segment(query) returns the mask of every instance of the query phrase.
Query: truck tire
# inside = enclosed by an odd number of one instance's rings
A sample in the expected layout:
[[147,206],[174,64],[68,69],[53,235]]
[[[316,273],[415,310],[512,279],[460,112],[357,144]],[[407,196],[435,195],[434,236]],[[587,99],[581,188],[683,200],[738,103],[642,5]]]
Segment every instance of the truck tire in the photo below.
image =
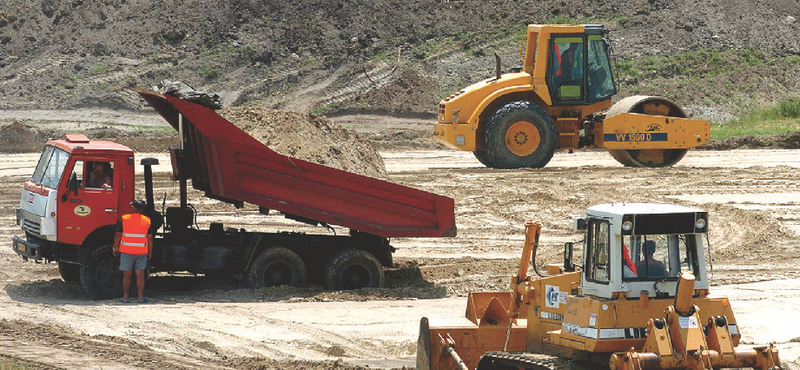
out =
[[349,249],[338,252],[331,257],[326,263],[324,271],[326,288],[332,290],[350,290],[368,287],[380,287],[383,285],[384,277],[382,266],[376,257],[366,251],[358,249]]
[[65,282],[80,282],[80,265],[62,262],[60,261],[58,264],[58,268],[60,275]]
[[484,134],[484,148],[488,161],[496,168],[543,168],[551,159],[557,146],[558,134],[552,119],[545,110],[536,104],[526,101],[512,101],[501,106],[489,117]]
[[[110,241],[90,247],[84,254],[81,260],[80,271],[80,283],[92,300],[107,299],[117,297],[121,297],[123,292],[122,286],[123,272],[119,270],[119,258],[114,256],[112,252],[112,247]],[[130,291],[135,293],[136,289],[136,280],[135,275],[132,279]]]
[[302,286],[306,285],[307,275],[305,264],[299,256],[291,250],[281,247],[272,247],[264,250],[256,259],[253,263],[248,274],[248,278],[249,286],[254,289],[257,288],[286,285],[295,286]]

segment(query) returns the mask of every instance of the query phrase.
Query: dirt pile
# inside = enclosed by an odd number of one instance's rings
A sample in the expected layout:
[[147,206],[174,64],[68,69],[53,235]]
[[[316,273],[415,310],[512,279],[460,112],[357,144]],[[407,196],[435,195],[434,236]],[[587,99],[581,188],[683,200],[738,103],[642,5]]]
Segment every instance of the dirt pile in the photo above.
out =
[[14,120],[10,123],[4,123],[0,122],[0,142],[3,152],[13,153],[37,151],[41,150],[41,144],[45,142],[53,133],[36,129],[25,124],[18,120]]
[[326,118],[304,113],[281,111],[260,107],[223,108],[218,113],[232,123],[272,149],[282,154],[331,167],[364,175],[384,179],[388,177],[383,159],[371,145],[353,130],[343,128]]

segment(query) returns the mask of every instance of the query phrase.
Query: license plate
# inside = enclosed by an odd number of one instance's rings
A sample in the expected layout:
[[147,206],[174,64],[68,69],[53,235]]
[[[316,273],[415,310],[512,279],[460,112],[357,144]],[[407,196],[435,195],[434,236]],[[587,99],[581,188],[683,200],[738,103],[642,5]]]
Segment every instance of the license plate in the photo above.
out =
[[21,252],[25,254],[27,253],[27,249],[25,245],[23,243],[19,242],[17,242],[16,245],[16,249]]

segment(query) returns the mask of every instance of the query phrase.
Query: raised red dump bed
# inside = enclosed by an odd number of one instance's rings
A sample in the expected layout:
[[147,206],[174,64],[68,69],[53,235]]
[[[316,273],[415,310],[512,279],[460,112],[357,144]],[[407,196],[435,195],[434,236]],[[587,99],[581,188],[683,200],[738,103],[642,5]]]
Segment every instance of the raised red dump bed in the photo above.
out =
[[383,237],[432,237],[455,236],[454,202],[451,198],[368,177],[283,155],[272,150],[209,108],[171,96],[144,89],[135,89],[173,128],[179,131],[179,114],[183,116],[183,135],[184,157],[180,162],[180,173],[192,179],[193,188],[206,192],[206,196],[236,204],[244,202],[279,211],[290,217],[341,226]]

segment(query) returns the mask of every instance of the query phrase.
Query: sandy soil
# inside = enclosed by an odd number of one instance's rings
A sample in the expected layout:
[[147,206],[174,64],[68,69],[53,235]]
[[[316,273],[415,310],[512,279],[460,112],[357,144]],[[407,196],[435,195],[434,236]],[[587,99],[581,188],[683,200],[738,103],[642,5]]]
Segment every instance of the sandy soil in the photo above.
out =
[[[714,255],[715,292],[730,296],[746,343],[777,342],[784,360],[795,361],[800,355],[800,270],[796,266],[800,253],[795,246],[800,238],[800,151],[776,150],[691,151],[679,165],[670,169],[625,169],[603,151],[558,152],[548,167],[541,170],[498,170],[483,168],[469,153],[442,151],[383,151],[390,180],[455,198],[459,236],[455,238],[393,240],[397,267],[387,271],[387,288],[346,292],[326,292],[320,287],[248,290],[235,282],[180,275],[153,277],[148,284],[149,305],[125,305],[112,301],[88,301],[77,286],[60,280],[56,265],[24,262],[8,248],[0,249],[0,347],[6,355],[58,368],[190,368],[211,366],[221,368],[356,368],[367,365],[372,368],[412,366],[419,317],[455,317],[462,316],[467,292],[505,289],[523,241],[522,232],[525,219],[541,218],[545,225],[539,261],[556,261],[563,243],[579,239],[571,231],[570,217],[591,204],[614,201],[655,201],[699,206],[711,212],[711,244]],[[0,155],[0,239],[18,235],[13,212],[19,198],[19,183],[29,175],[39,154]],[[297,224],[275,214],[263,217],[254,209],[228,209],[194,194],[191,201],[199,209],[201,226],[222,219],[227,225],[256,230],[291,230],[325,232]],[[162,164],[156,168],[156,198],[177,199],[177,188],[167,177],[169,159],[162,153],[140,153],[136,156],[158,156]]]

